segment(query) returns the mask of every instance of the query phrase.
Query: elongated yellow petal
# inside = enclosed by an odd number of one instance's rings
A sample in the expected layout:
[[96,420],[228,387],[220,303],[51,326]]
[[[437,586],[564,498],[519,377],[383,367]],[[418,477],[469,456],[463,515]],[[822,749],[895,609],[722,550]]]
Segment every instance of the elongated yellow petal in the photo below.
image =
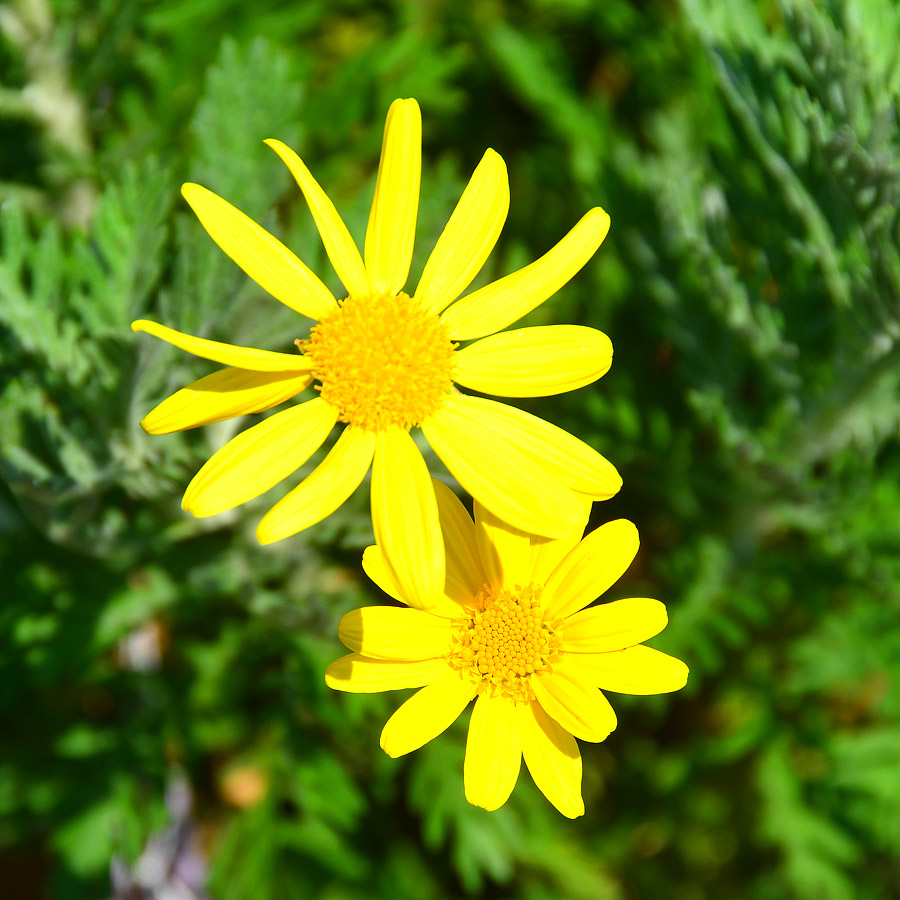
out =
[[410,605],[403,594],[403,590],[378,547],[373,544],[364,550],[362,558],[362,567],[368,578],[372,581],[383,591],[394,599],[406,605]]
[[596,329],[574,325],[549,325],[502,332],[482,339],[456,352],[455,357],[454,381],[479,392],[508,397],[533,397],[553,395],[574,390],[594,382],[609,370],[612,360],[612,345],[608,337]]
[[427,467],[421,454],[409,433],[395,426],[377,435],[372,475],[371,496],[372,520],[376,541],[402,590],[408,604],[426,610],[440,603],[444,588],[445,574],[444,546],[440,527],[437,503]]
[[318,397],[307,402],[276,414],[232,438],[210,458],[188,485],[182,501],[183,508],[199,517],[207,517],[235,507],[265,492],[299,468],[324,442],[337,420],[336,411]]
[[251,413],[261,412],[279,404],[304,390],[312,381],[312,374],[257,372],[229,367],[207,375],[173,394],[161,402],[142,419],[140,424],[149,434],[165,434],[188,429]]
[[516,709],[523,754],[527,766],[536,785],[558,811],[570,818],[575,818],[584,814],[584,805],[581,793],[582,763],[580,752],[576,741],[564,728],[546,713],[537,701],[532,700],[527,703],[517,704]]
[[393,294],[402,290],[408,276],[414,244],[420,185],[421,163],[421,115],[417,102],[411,99],[398,99],[393,102],[387,116],[374,198],[368,223],[365,244],[365,264],[373,291]]
[[[432,479],[438,508],[440,526],[445,546],[446,570],[444,596],[427,611],[450,618],[458,618],[466,607],[473,607],[476,594],[483,589],[486,579],[477,551],[473,521],[453,491],[437,479]],[[364,571],[386,594],[403,603],[409,605],[402,588],[377,545],[364,550],[362,562]]]
[[571,654],[571,666],[577,666],[581,673],[581,678],[604,690],[630,694],[650,694],[667,693],[681,689],[686,684],[689,672],[688,667],[681,660],[644,645],[640,644],[626,649],[609,652]]
[[390,757],[398,757],[417,749],[442,733],[451,725],[475,696],[476,686],[453,669],[446,674],[423,688],[405,702],[389,719],[381,734],[381,747]]
[[503,159],[493,149],[488,149],[476,169],[427,262],[415,294],[426,310],[435,314],[439,313],[465,290],[481,269],[495,245],[507,216],[509,205],[509,190],[507,170]]
[[330,663],[325,670],[325,683],[333,689],[353,693],[373,693],[391,690],[422,687],[436,680],[448,672],[449,667],[444,659],[432,659],[400,662],[392,660],[369,659],[357,653],[350,653]]
[[586,263],[601,244],[609,229],[609,217],[601,208],[594,208],[588,212],[558,244],[533,263],[456,301],[444,314],[442,319],[449,329],[452,340],[470,340],[497,332],[518,320],[550,297],[572,278]]
[[[362,560],[362,566],[367,576],[380,588],[391,597],[409,606],[410,605],[403,595],[403,591],[380,549],[375,545],[365,548]],[[433,615],[451,619],[459,618],[465,611],[464,605],[449,595],[445,589],[444,593],[425,610]],[[446,542],[447,537],[446,532],[444,536]]]
[[564,430],[542,419],[507,404],[488,399],[466,396],[465,401],[468,407],[482,421],[514,443],[554,478],[570,489],[586,495],[593,499],[607,499],[616,494],[621,487],[622,480],[615,468],[593,448]]
[[561,626],[562,646],[566,651],[593,654],[620,650],[637,645],[661,632],[667,624],[667,615],[665,606],[657,600],[646,598],[628,598],[598,605],[569,615]]
[[354,241],[330,199],[313,177],[298,155],[280,140],[269,139],[264,142],[276,152],[291,172],[306,199],[328,255],[335,270],[350,296],[364,296],[370,292],[369,281],[362,258]]
[[465,795],[468,802],[489,811],[496,810],[507,801],[515,785],[521,765],[522,751],[515,706],[510,698],[500,695],[491,697],[483,693],[475,703],[469,725],[464,766]]
[[513,590],[517,584],[523,588],[532,581],[532,546],[529,534],[513,527],[497,517],[476,500],[474,506],[477,539],[479,554],[482,560],[488,583],[496,589],[503,587]]
[[601,742],[615,729],[617,721],[614,711],[601,692],[588,684],[575,681],[558,671],[542,671],[532,676],[531,683],[536,698],[545,711],[565,729],[576,737],[593,742]]
[[484,401],[458,395],[445,403],[437,415],[423,422],[422,429],[432,447],[463,488],[501,519],[522,530],[543,536],[565,537],[583,517],[582,502],[504,432],[495,428],[492,418],[478,405]]
[[341,618],[337,635],[347,648],[368,657],[379,659],[408,660],[427,659],[446,656],[451,648],[452,627],[450,620],[416,609],[389,607],[365,607],[348,612]]
[[147,320],[136,320],[130,325],[134,332],[145,332],[165,341],[191,354],[237,368],[258,372],[311,373],[313,366],[312,361],[302,355],[282,353],[228,344],[192,336]]
[[255,533],[261,544],[272,543],[294,534],[322,520],[341,506],[360,484],[367,473],[373,457],[375,441],[371,433],[349,426],[344,431],[329,453],[314,471],[280,501],[263,517]]
[[622,518],[602,525],[586,536],[559,564],[546,583],[542,598],[545,614],[548,618],[566,617],[582,609],[603,593],[619,579],[629,567],[637,552],[639,544],[638,531],[632,523]]
[[480,592],[487,579],[478,554],[474,524],[471,517],[453,491],[437,479],[432,479],[438,505],[441,530],[444,538],[446,565],[445,594],[457,603],[466,606],[473,606],[476,593]]
[[187,183],[182,186],[182,194],[194,211],[204,228],[225,253],[255,282],[279,301],[303,315],[317,319],[336,308],[336,300],[328,289],[315,274],[276,238],[227,201],[200,185]]

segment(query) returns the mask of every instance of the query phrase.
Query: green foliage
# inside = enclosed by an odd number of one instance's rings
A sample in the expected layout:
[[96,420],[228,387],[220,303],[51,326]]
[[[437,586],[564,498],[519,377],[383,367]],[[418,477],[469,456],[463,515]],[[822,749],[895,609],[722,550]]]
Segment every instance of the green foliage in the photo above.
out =
[[[112,854],[133,861],[166,820],[164,785],[180,770],[191,780],[215,900],[498,897],[864,900],[896,896],[900,811],[900,560],[900,402],[900,49],[892,0],[611,2],[375,3],[100,2],[11,5],[0,19],[0,171],[0,560],[7,585],[0,611],[0,716],[7,725],[0,771],[0,871],[13,856],[35,874],[28,896],[72,900],[106,895]],[[595,523],[626,515],[641,529],[642,554],[611,596],[655,596],[667,602],[672,623],[654,644],[687,660],[693,673],[686,691],[662,698],[613,697],[620,726],[603,745],[584,744],[586,817],[571,823],[555,814],[524,772],[509,804],[493,815],[467,805],[461,785],[466,721],[403,761],[382,755],[377,734],[401,696],[337,696],[323,685],[323,666],[342,651],[335,634],[342,613],[377,596],[359,569],[360,552],[371,540],[365,490],[314,530],[262,549],[251,533],[270,497],[206,521],[187,517],[178,502],[187,480],[240,422],[151,439],[137,423],[158,400],[210,370],[205,364],[128,329],[142,315],[200,335],[283,350],[303,327],[218,251],[177,194],[183,180],[204,183],[275,232],[336,290],[338,285],[293,180],[262,140],[277,136],[301,152],[358,239],[364,233],[387,104],[410,94],[424,106],[425,158],[413,283],[483,149],[492,145],[508,160],[513,199],[506,231],[478,283],[512,270],[547,249],[593,204],[609,210],[614,228],[593,262],[529,321],[577,321],[604,329],[617,348],[613,371],[593,388],[524,405],[599,447],[623,472],[624,491],[594,511]]]

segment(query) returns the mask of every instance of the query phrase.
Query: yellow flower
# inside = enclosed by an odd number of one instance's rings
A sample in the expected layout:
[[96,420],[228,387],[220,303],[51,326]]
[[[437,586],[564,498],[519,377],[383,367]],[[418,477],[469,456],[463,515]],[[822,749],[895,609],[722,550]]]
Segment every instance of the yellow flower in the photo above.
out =
[[307,340],[295,340],[300,353],[275,352],[200,339],[142,319],[132,325],[188,352],[227,365],[173,394],[148,414],[141,424],[150,433],[173,432],[275,407],[317,382],[318,396],[276,414],[234,437],[201,468],[184,493],[183,507],[198,516],[211,516],[254,498],[289,476],[316,452],[339,421],[347,426],[321,464],[267,513],[256,531],[261,543],[277,541],[320,521],[344,503],[372,467],[372,518],[378,543],[389,549],[397,575],[408,591],[424,596],[443,589],[443,549],[428,469],[409,432],[416,425],[461,485],[497,515],[524,529],[550,536],[564,535],[579,516],[583,499],[606,499],[617,492],[622,482],[612,465],[586,444],[545,421],[501,403],[460,393],[453,384],[508,397],[542,396],[568,391],[595,381],[608,370],[613,352],[608,338],[597,330],[568,324],[499,332],[550,297],[584,265],[606,236],[610,218],[599,208],[591,210],[550,252],[524,268],[457,300],[485,263],[505,222],[509,198],[506,164],[492,149],[485,153],[435,247],[412,296],[403,291],[411,263],[418,204],[421,161],[421,116],[415,100],[396,100],[389,110],[363,258],[330,200],[295,153],[278,140],[266,141],[288,166],[306,198],[329,257],[348,294],[340,300],[283,244],[223,199],[197,184],[185,184],[181,191],[214,241],[254,280],[277,299],[316,322]]
[[393,758],[415,750],[443,732],[476,697],[468,732],[464,770],[465,794],[471,804],[493,811],[507,800],[517,780],[522,756],[539,790],[567,817],[582,816],[581,759],[575,737],[599,743],[616,727],[616,715],[599,688],[620,693],[649,694],[673,691],[685,686],[688,670],[682,661],[640,644],[664,629],[668,619],[662,602],[636,597],[584,608],[622,576],[637,552],[638,536],[634,525],[625,520],[610,521],[580,540],[580,532],[564,539],[543,539],[510,528],[476,501],[474,523],[449,487],[434,482],[446,549],[446,587],[443,595],[427,603],[405,592],[392,576],[382,548],[368,547],[362,561],[368,576],[394,599],[416,608],[372,607],[354,610],[343,617],[338,636],[352,652],[328,665],[324,679],[333,689],[362,693],[422,687],[391,716],[381,735],[381,747]]

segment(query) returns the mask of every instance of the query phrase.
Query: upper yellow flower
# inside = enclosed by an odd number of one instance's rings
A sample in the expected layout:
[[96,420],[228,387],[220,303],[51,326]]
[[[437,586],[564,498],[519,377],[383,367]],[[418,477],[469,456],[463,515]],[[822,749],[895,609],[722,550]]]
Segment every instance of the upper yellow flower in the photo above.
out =
[[475,523],[449,488],[435,481],[447,557],[445,593],[432,601],[407,593],[392,577],[386,553],[376,546],[367,549],[362,560],[367,574],[389,595],[415,609],[375,607],[354,610],[343,617],[338,636],[352,652],[327,666],[325,679],[333,689],[364,693],[422,687],[395,712],[383,729],[380,746],[393,758],[411,752],[443,732],[477,696],[469,726],[464,769],[465,794],[470,803],[492,811],[505,803],[517,781],[522,755],[537,786],[564,815],[575,818],[585,812],[581,792],[581,757],[574,737],[596,742],[604,740],[617,725],[616,715],[599,688],[620,693],[649,694],[673,691],[685,686],[688,670],[682,661],[640,644],[664,629],[668,619],[662,602],[644,598],[624,599],[584,609],[622,575],[636,555],[639,535],[628,520],[610,521],[579,541],[580,531],[560,540],[546,540],[508,527],[475,501]]
[[443,546],[429,472],[409,432],[416,425],[461,485],[496,515],[523,529],[551,537],[566,534],[581,515],[583,501],[609,498],[622,484],[614,467],[589,446],[551,424],[504,404],[459,393],[454,384],[507,397],[544,396],[591,384],[608,370],[613,352],[608,337],[594,329],[571,325],[535,327],[497,333],[542,303],[572,277],[593,254],[608,232],[609,218],[599,207],[590,211],[554,248],[530,265],[458,300],[492,251],[506,217],[509,195],[505,163],[492,149],[485,153],[436,245],[413,295],[403,292],[412,257],[421,169],[421,116],[415,100],[395,100],[388,113],[376,187],[362,257],[336,209],[298,156],[280,141],[267,141],[289,168],[305,196],[330,259],[348,294],[341,301],[283,244],[226,201],[197,184],[185,184],[181,191],[212,238],[259,286],[296,311],[317,321],[306,340],[296,340],[300,353],[282,353],[210,341],[140,319],[132,325],[189,352],[228,365],[168,397],[141,421],[148,433],[167,433],[271,408],[318,382],[319,396],[274,415],[233,438],[202,467],[184,492],[183,507],[200,517],[220,513],[263,493],[307,462],[339,421],[348,425],[321,464],[263,517],[256,534],[262,543],[274,542],[320,521],[347,500],[372,466],[372,519],[377,541],[389,551],[396,576],[408,591],[424,596],[441,592],[444,579]]

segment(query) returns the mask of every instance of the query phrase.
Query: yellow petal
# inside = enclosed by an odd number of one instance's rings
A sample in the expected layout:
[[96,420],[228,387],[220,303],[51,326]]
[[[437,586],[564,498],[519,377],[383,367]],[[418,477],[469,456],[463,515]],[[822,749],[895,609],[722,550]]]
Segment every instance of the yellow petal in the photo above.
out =
[[313,366],[312,360],[298,354],[289,354],[263,350],[218,342],[189,335],[147,320],[135,320],[131,325],[133,332],[145,332],[165,341],[191,354],[237,368],[259,372],[304,373],[311,373]]
[[619,650],[639,644],[662,631],[667,623],[666,606],[657,600],[648,598],[628,598],[591,607],[569,615],[561,626],[562,646],[567,651],[593,654]]
[[507,170],[503,160],[493,149],[488,149],[481,160],[427,262],[415,294],[427,312],[438,314],[464,291],[481,269],[494,247],[505,222],[509,206],[509,190]]
[[453,491],[437,479],[432,479],[438,505],[441,530],[444,538],[446,565],[445,594],[455,602],[464,606],[472,606],[476,594],[482,590],[486,577],[478,554],[474,524],[471,517]]
[[381,747],[390,757],[398,757],[419,748],[445,731],[458,717],[476,694],[476,686],[453,669],[446,674],[423,688],[405,702],[389,719],[381,734]]
[[600,653],[579,653],[573,656],[573,665],[577,665],[582,671],[582,677],[599,688],[620,693],[633,694],[655,694],[672,692],[681,689],[686,684],[689,672],[688,668],[681,660],[644,645],[640,644],[622,650]]
[[517,585],[524,587],[532,581],[532,546],[529,534],[513,527],[497,517],[476,500],[474,506],[477,539],[479,554],[482,560],[488,583],[496,589],[503,587],[513,590]]
[[402,590],[409,605],[424,609],[431,608],[440,603],[444,588],[445,572],[444,546],[440,527],[437,503],[427,467],[421,454],[409,433],[395,426],[377,435],[372,474],[371,495],[372,520],[376,541]]
[[187,183],[182,186],[183,195],[210,236],[231,259],[255,282],[279,301],[303,315],[317,319],[336,308],[335,298],[317,276],[275,237],[227,201],[200,185]]
[[442,319],[449,329],[451,339],[459,341],[474,339],[497,332],[518,320],[550,297],[572,278],[586,263],[601,244],[609,229],[609,217],[601,208],[594,208],[588,212],[558,244],[533,263],[456,301],[444,314]]
[[420,186],[421,162],[421,114],[415,99],[398,99],[393,102],[388,112],[374,198],[368,223],[365,244],[365,265],[373,291],[395,294],[401,290],[407,279],[413,252]]
[[558,811],[570,818],[575,818],[584,814],[584,805],[581,793],[582,762],[577,743],[571,735],[544,711],[538,702],[532,700],[527,703],[517,704],[516,708],[524,760],[536,785]]
[[[412,606],[404,597],[403,591],[380,549],[376,546],[371,546],[366,548],[363,554],[362,565],[367,576],[382,590],[387,594],[402,603]],[[448,595],[446,591],[426,609],[429,614],[451,619],[458,618],[464,614],[465,610],[463,605]],[[447,537],[445,533],[445,542]]]
[[569,616],[588,605],[615,583],[628,568],[636,555],[639,544],[638,531],[632,523],[622,518],[602,525],[586,536],[559,564],[545,584],[542,600],[546,616],[553,618]]
[[350,653],[330,663],[325,670],[325,683],[333,689],[353,693],[374,693],[383,691],[422,687],[446,674],[448,666],[444,659],[402,661],[370,659],[355,653]]
[[261,544],[272,543],[294,534],[322,520],[341,506],[360,484],[368,471],[374,451],[374,437],[371,433],[348,426],[325,458],[313,472],[279,502],[263,517],[255,533]]
[[[542,419],[507,404],[488,399],[465,396],[465,401],[476,414],[493,429],[514,443],[552,476],[568,488],[594,499],[607,499],[617,493],[623,482],[615,468],[593,448],[564,430]],[[584,509],[582,505],[578,521],[582,521]]]
[[492,811],[503,805],[509,797],[515,785],[521,765],[522,751],[514,701],[501,695],[491,697],[483,693],[475,703],[469,725],[464,766],[465,797],[470,804]]
[[182,503],[183,508],[199,517],[211,516],[235,507],[265,492],[299,468],[324,442],[337,420],[336,411],[318,397],[307,402],[271,416],[234,437],[213,455],[192,480],[185,492]]
[[339,638],[348,649],[376,659],[413,660],[445,657],[451,649],[452,626],[450,620],[416,609],[389,607],[365,607],[350,611],[341,618],[338,631]]
[[531,684],[537,700],[546,712],[565,729],[576,737],[593,742],[601,742],[615,729],[617,722],[615,714],[609,703],[599,690],[587,684],[573,680],[555,669],[553,672],[543,671],[531,677]]
[[384,592],[394,599],[406,605],[410,605],[404,596],[402,587],[398,583],[394,574],[385,560],[383,554],[377,546],[373,545],[365,548],[362,559],[362,567],[368,578],[372,581]]
[[[481,591],[486,580],[477,552],[473,521],[455,494],[444,484],[436,479],[431,479],[438,506],[440,526],[445,545],[446,572],[444,593],[440,600],[427,610],[433,614],[453,618],[459,617],[463,613],[464,607],[473,607],[476,594]],[[368,577],[390,596],[402,603],[409,605],[402,588],[377,546],[367,547],[363,554],[362,565]]]
[[312,374],[257,372],[228,367],[205,376],[173,394],[161,402],[142,419],[140,424],[149,434],[165,434],[196,427],[251,413],[261,412],[279,404],[304,390],[312,381]]
[[480,392],[508,397],[533,397],[553,395],[574,390],[594,382],[607,372],[612,362],[612,345],[608,337],[596,329],[574,325],[551,325],[512,330],[486,337],[456,352],[453,381]]
[[458,395],[447,401],[439,413],[422,423],[422,429],[431,446],[463,488],[497,516],[517,528],[543,536],[565,537],[583,517],[583,503],[504,432],[495,428],[494,419],[485,413],[480,399]]
[[364,296],[371,292],[364,264],[357,247],[331,201],[316,181],[298,155],[280,140],[269,139],[264,142],[276,152],[289,169],[305,197],[313,216],[327,253],[337,274],[347,290],[349,296]]

